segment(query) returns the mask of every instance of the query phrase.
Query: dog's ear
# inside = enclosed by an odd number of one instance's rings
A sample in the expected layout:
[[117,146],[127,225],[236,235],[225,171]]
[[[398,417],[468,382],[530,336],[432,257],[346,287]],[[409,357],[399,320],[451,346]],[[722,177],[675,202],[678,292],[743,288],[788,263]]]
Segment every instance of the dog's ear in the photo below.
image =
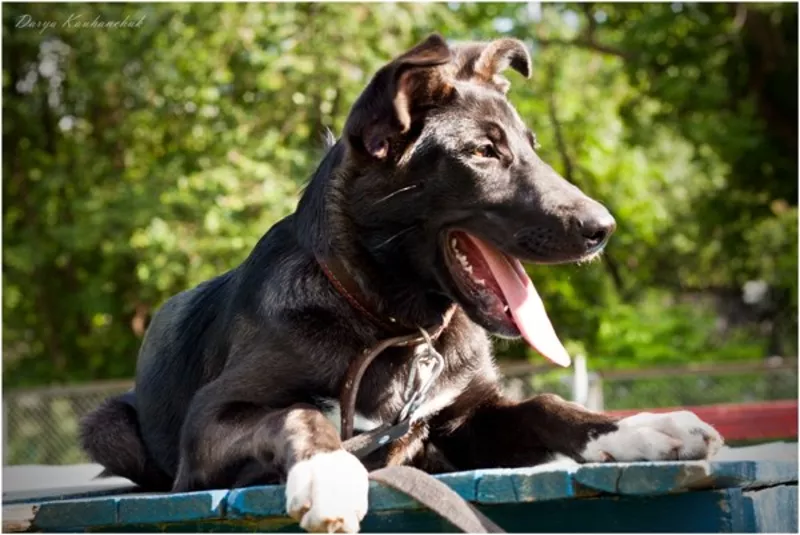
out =
[[506,93],[510,85],[507,79],[500,74],[510,67],[527,78],[531,76],[531,59],[527,47],[520,40],[509,38],[503,38],[486,44],[472,45],[465,48],[463,52],[463,63],[466,68],[461,71],[462,77],[471,78],[494,86],[502,92]]
[[452,86],[445,83],[444,74],[435,68],[447,64],[451,59],[451,50],[441,36],[434,34],[379,70],[355,103],[345,124],[345,133],[352,146],[363,150],[375,159],[387,158],[393,138],[408,131],[415,113],[444,101],[452,92]]
[[485,47],[476,61],[475,66],[475,71],[476,75],[489,79],[493,76],[500,73],[509,67],[509,66],[527,78],[531,76],[531,59],[528,51],[525,45],[517,39],[505,38],[491,42]]

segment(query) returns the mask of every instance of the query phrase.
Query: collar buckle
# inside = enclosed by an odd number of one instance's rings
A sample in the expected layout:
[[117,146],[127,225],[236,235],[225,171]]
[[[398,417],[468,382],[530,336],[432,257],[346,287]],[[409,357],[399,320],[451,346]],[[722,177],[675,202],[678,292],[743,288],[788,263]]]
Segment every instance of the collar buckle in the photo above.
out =
[[424,340],[423,345],[417,347],[417,353],[410,364],[410,370],[404,394],[405,404],[398,416],[398,422],[408,421],[412,423],[418,419],[416,413],[427,399],[430,391],[444,368],[445,362],[443,356],[436,350],[430,337],[424,329],[419,328]]

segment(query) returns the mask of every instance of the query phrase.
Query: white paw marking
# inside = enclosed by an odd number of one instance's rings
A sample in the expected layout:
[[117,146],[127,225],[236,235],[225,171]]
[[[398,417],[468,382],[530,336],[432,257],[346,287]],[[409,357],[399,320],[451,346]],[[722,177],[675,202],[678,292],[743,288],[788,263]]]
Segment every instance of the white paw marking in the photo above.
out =
[[300,522],[300,527],[309,532],[334,533],[358,533],[360,522],[368,511],[368,474],[361,462],[354,456],[343,450],[317,454],[306,460],[296,463],[289,471],[286,487],[286,501],[288,514]]
[[722,446],[724,442],[722,437],[713,427],[699,419],[694,413],[687,411],[678,411],[663,414],[641,413],[625,418],[618,422],[619,430],[602,435],[590,441],[581,455],[588,462],[618,461],[623,462],[669,460],[702,460],[713,456]]
[[562,454],[558,453],[553,453],[550,459],[547,460],[539,466],[545,466],[550,468],[561,467],[565,467],[576,466],[580,464],[572,458]]

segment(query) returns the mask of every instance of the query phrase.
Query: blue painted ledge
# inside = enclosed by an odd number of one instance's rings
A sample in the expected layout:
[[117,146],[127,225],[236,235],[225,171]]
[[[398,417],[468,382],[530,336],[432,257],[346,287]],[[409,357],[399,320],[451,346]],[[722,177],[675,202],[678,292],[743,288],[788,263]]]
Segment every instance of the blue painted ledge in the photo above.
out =
[[[585,532],[632,531],[711,532],[752,532],[797,531],[797,463],[793,461],[760,461],[675,462],[580,465],[549,465],[533,468],[470,471],[436,476],[464,498],[477,504],[495,521],[509,531]],[[30,531],[298,531],[297,524],[286,516],[283,486],[264,486],[233,490],[221,490],[176,494],[147,494],[127,493],[74,496],[56,495],[35,499],[4,500],[4,516],[8,507],[33,506]],[[363,531],[384,532],[452,531],[453,528],[404,495],[374,483],[370,487],[370,512],[362,526]]]

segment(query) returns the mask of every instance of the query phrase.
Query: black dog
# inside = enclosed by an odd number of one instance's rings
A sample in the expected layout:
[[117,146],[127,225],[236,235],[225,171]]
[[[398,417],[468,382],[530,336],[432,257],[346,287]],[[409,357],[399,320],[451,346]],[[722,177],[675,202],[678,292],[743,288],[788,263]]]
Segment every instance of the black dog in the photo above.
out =
[[[341,449],[340,433],[323,413],[339,395],[350,362],[380,340],[421,327],[435,334],[435,347],[444,359],[444,367],[417,415],[404,449],[389,449],[378,462],[426,465],[434,455],[452,469],[534,465],[563,455],[579,462],[705,458],[721,446],[721,436],[691,413],[641,414],[618,422],[548,394],[515,404],[501,395],[487,331],[506,337],[522,336],[543,355],[564,366],[570,363],[520,262],[553,263],[580,261],[598,253],[616,226],[606,209],[557,175],[534,151],[534,139],[504,95],[509,83],[498,74],[509,66],[527,77],[531,68],[529,55],[519,40],[451,46],[433,36],[380,69],[352,108],[342,138],[329,149],[293,214],[274,225],[240,267],[170,299],[153,318],[139,354],[135,395],[109,400],[82,422],[82,441],[93,460],[148,489],[190,490],[287,480],[287,509],[307,529],[356,531],[367,507],[367,474],[361,462]],[[367,369],[355,404],[368,426],[393,421],[403,407],[410,362],[417,348],[390,348]]]

